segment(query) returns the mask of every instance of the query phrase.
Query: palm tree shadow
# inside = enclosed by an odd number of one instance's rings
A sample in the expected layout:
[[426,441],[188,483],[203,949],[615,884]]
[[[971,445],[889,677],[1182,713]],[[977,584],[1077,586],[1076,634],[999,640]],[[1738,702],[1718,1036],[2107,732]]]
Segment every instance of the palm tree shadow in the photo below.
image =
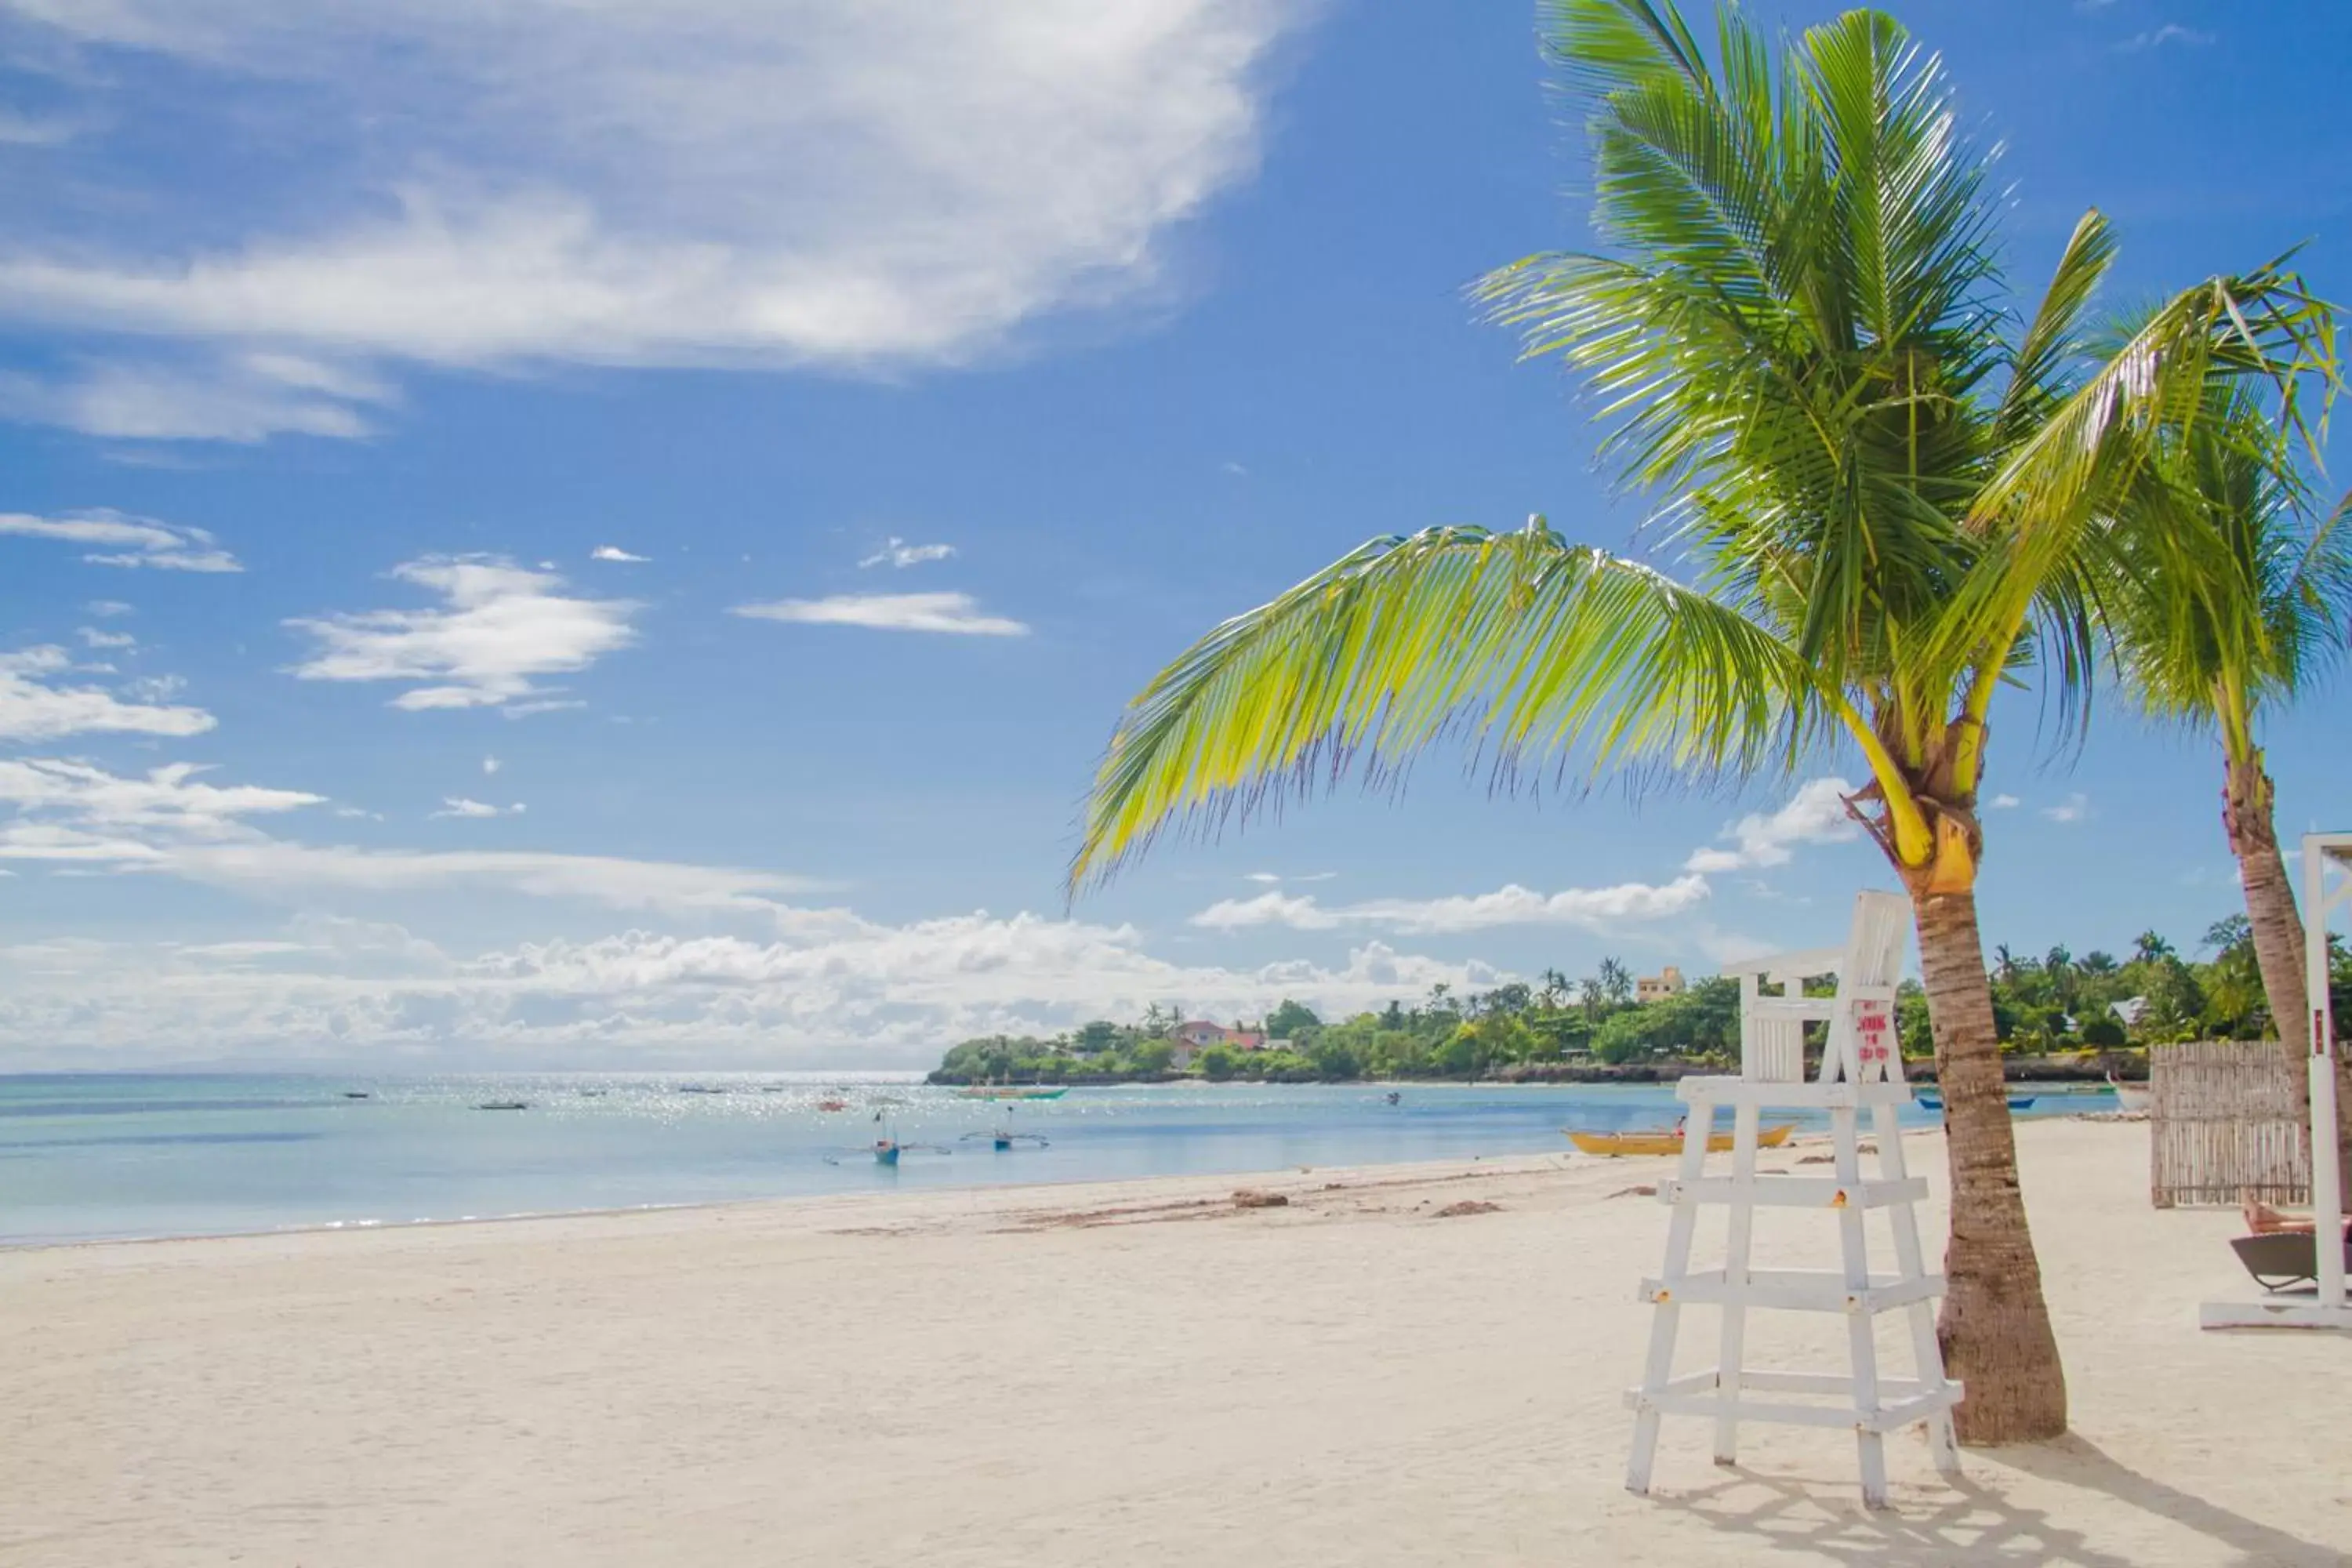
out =
[[[2069,1564],[2074,1568],[2141,1568],[2145,1559],[2095,1546],[2083,1531],[2059,1523],[2051,1511],[2021,1506],[2000,1491],[1966,1479],[1910,1492],[1895,1510],[1862,1510],[1848,1477],[1831,1485],[1819,1479],[1764,1474],[1734,1466],[1718,1484],[1658,1500],[1660,1506],[1690,1513],[1717,1531],[1750,1535],[1762,1549],[1895,1568],[1944,1568],[1952,1563]],[[2348,1564],[2352,1556],[2242,1515],[2131,1470],[2086,1441],[2070,1436],[2046,1446],[1978,1452],[1969,1456],[2067,1489],[2102,1494],[2188,1528],[2235,1552],[2245,1565]]]
[[2352,1552],[2305,1539],[2270,1523],[2246,1516],[2132,1469],[2085,1439],[2071,1435],[2049,1444],[1997,1451],[1986,1457],[2012,1468],[2056,1484],[2101,1492],[2142,1510],[2172,1521],[2241,1553],[2248,1564],[2352,1564]]

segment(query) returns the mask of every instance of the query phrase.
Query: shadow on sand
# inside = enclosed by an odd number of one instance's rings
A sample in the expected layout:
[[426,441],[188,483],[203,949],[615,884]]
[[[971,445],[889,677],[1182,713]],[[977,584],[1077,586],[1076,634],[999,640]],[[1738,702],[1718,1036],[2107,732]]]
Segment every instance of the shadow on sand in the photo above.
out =
[[[1850,1479],[1842,1479],[1834,1493],[1822,1483],[1733,1468],[1718,1484],[1660,1500],[1661,1506],[1686,1512],[1718,1531],[1750,1535],[1761,1549],[1903,1568],[1939,1568],[1957,1563],[2063,1563],[2086,1568],[2140,1568],[2156,1560],[2146,1552],[2105,1549],[2058,1521],[2065,1511],[2021,1508],[1999,1491],[1965,1478],[1948,1487],[1909,1489],[1897,1509],[1874,1513],[1861,1509]],[[2050,1487],[2103,1495],[2231,1550],[2246,1568],[2352,1564],[2352,1555],[2230,1510],[2132,1470],[2084,1439],[2070,1436],[2047,1445],[1969,1452],[1964,1462],[1981,1475],[1988,1467],[2035,1479]]]

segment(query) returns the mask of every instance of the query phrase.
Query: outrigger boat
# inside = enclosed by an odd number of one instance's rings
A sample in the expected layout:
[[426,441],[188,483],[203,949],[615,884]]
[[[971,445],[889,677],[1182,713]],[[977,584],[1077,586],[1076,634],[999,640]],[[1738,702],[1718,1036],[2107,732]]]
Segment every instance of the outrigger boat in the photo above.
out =
[[959,1098],[997,1100],[1057,1100],[1068,1092],[1067,1086],[972,1085],[959,1090]]
[[[1647,1132],[1597,1132],[1570,1129],[1562,1130],[1580,1152],[1612,1158],[1632,1155],[1678,1155],[1684,1151],[1684,1135],[1679,1130]],[[1795,1128],[1794,1122],[1759,1129],[1758,1147],[1773,1148],[1783,1145]],[[1730,1152],[1735,1144],[1732,1132],[1711,1134],[1706,1144],[1710,1152]]]
[[[996,1152],[1009,1152],[1018,1143],[1032,1143],[1041,1148],[1049,1146],[1047,1139],[1042,1135],[1013,1131],[1009,1121],[991,1131],[969,1132],[963,1135],[963,1141],[989,1140]],[[1009,1105],[1005,1109],[1006,1117],[1011,1117],[1013,1107]]]
[[2152,1109],[2153,1087],[2144,1082],[2136,1084],[2124,1082],[2110,1073],[2105,1080],[2116,1095],[2121,1110],[2127,1112],[2145,1112]]
[[[1916,1091],[1916,1097],[1918,1104],[1927,1110],[1940,1110],[1944,1106],[1944,1099],[1939,1090],[1925,1089]],[[2037,1096],[2010,1096],[2006,1100],[2007,1108],[2012,1112],[2031,1108],[2036,1101]]]

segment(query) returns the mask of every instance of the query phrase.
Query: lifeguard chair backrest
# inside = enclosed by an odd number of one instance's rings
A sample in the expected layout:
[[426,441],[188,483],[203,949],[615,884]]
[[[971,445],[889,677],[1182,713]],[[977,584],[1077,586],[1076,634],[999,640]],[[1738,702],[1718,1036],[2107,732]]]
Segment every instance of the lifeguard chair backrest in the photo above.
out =
[[1898,1080],[1904,1076],[1894,1011],[1912,910],[1905,896],[1882,890],[1857,893],[1847,945],[1840,968],[1836,1000],[1820,1069],[1820,1082]]

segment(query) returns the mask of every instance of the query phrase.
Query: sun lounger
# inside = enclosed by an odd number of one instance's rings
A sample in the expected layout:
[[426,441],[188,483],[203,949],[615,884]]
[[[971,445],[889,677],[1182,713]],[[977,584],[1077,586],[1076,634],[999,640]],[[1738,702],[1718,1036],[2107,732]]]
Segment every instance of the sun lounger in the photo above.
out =
[[[2315,1285],[2318,1258],[2314,1234],[2308,1229],[2274,1231],[2233,1238],[2231,1245],[2252,1276],[2265,1290],[2277,1291],[2305,1284]],[[2352,1243],[2346,1243],[2348,1264],[2352,1262]]]

